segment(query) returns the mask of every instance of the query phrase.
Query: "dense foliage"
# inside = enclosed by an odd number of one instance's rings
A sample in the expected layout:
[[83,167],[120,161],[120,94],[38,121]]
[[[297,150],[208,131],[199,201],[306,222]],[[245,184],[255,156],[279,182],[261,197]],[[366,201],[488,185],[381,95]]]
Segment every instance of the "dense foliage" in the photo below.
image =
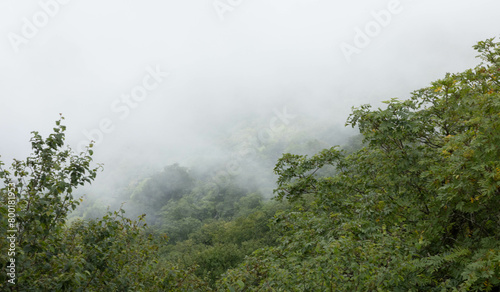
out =
[[[279,177],[276,192],[278,199],[286,198],[296,203],[293,212],[280,213],[275,216],[273,228],[281,233],[278,246],[259,250],[250,257],[239,268],[228,271],[219,285],[220,289],[262,291],[374,291],[407,291],[480,290],[491,291],[500,289],[500,134],[500,44],[488,39],[475,46],[485,63],[459,74],[448,74],[430,87],[415,91],[409,100],[401,101],[394,99],[388,102],[386,109],[372,110],[368,105],[355,109],[348,120],[349,125],[358,126],[364,138],[364,148],[348,155],[336,148],[327,149],[311,157],[287,154],[280,159],[275,169]],[[325,165],[335,166],[336,175],[320,175]]]
[[[66,127],[60,123],[62,119],[57,121],[54,133],[44,140],[36,131],[31,140],[33,152],[25,161],[15,160],[10,170],[0,168],[0,178],[4,181],[0,193],[2,203],[0,210],[0,232],[4,235],[8,234],[7,230],[18,230],[15,234],[15,254],[9,254],[7,250],[9,241],[2,237],[0,260],[3,270],[0,276],[0,290],[5,291],[99,291],[154,290],[158,291],[179,290],[190,291],[206,286],[189,270],[183,270],[172,264],[158,264],[157,251],[166,240],[160,236],[147,235],[144,231],[144,224],[140,221],[133,221],[123,216],[123,210],[107,214],[100,219],[84,221],[76,220],[69,226],[65,224],[69,212],[75,208],[80,202],[71,195],[75,187],[91,182],[96,176],[98,168],[91,168],[92,144],[87,148],[87,152],[76,156],[69,148],[63,149]],[[15,227],[9,225],[8,207],[4,202],[15,201]],[[15,259],[15,278],[9,277],[5,271],[11,259]],[[14,285],[6,280],[14,280]]]
[[[346,145],[322,150],[311,156],[325,141],[298,141],[274,139],[256,148],[251,157],[240,158],[242,172],[257,170],[251,159],[275,160],[277,153],[297,150],[300,154],[283,154],[273,169],[277,177],[274,200],[266,200],[258,181],[241,175],[191,169],[174,164],[153,175],[139,178],[119,191],[118,202],[128,201],[124,208],[110,213],[92,199],[82,203],[72,195],[75,188],[94,181],[99,167],[92,167],[92,145],[77,156],[68,148],[63,149],[65,127],[58,120],[53,134],[44,139],[34,131],[32,141],[33,154],[24,161],[15,160],[9,169],[0,168],[1,188],[0,233],[8,235],[8,201],[15,197],[17,230],[16,269],[16,285],[8,284],[6,273],[0,274],[0,290],[13,291],[353,291],[500,291],[500,43],[490,39],[475,45],[483,62],[475,68],[456,74],[448,74],[428,87],[414,92],[408,100],[391,99],[385,108],[375,110],[366,105],[354,109],[347,122],[361,132]],[[2,268],[8,265],[6,240],[1,240],[0,260]]]

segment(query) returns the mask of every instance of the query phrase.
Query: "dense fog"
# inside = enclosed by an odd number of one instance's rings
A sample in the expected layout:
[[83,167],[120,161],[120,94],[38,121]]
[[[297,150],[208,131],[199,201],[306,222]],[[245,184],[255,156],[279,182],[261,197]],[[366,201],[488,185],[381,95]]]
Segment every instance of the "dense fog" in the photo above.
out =
[[[189,167],[209,167],[216,164],[227,165],[254,147],[266,147],[266,141],[278,132],[283,136],[297,128],[303,132],[304,139],[314,140],[323,131],[320,138],[328,144],[340,144],[355,132],[343,127],[352,107],[367,103],[377,106],[393,97],[406,98],[412,90],[423,87],[448,72],[460,71],[479,63],[471,48],[477,41],[497,36],[499,1],[349,1],[303,0],[248,1],[238,0],[173,1],[65,1],[59,0],[23,1],[8,0],[0,2],[0,91],[2,95],[0,102],[0,152],[3,161],[24,157],[30,153],[30,132],[35,130],[47,135],[62,112],[68,129],[67,143],[80,152],[91,140],[95,141],[95,161],[104,164],[104,172],[98,176],[95,187],[122,185],[135,176],[147,175],[174,163]],[[325,141],[324,129],[338,131]],[[247,167],[252,161],[238,162]],[[253,172],[261,168],[253,165]],[[266,172],[273,173],[266,164]]]
[[434,291],[500,291],[500,17],[500,1],[359,0],[355,1],[323,0],[107,0],[1,0],[0,5],[0,245],[0,291]]

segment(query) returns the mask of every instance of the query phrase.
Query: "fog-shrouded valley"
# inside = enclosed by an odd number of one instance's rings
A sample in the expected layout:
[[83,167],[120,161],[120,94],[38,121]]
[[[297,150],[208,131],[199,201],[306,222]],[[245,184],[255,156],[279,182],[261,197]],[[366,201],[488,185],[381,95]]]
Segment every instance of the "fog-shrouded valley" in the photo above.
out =
[[320,0],[272,1],[215,0],[195,1],[91,1],[46,0],[21,2],[9,0],[0,3],[0,192],[0,291],[500,291],[500,92],[500,3],[494,0],[441,2],[401,0],[344,2]]

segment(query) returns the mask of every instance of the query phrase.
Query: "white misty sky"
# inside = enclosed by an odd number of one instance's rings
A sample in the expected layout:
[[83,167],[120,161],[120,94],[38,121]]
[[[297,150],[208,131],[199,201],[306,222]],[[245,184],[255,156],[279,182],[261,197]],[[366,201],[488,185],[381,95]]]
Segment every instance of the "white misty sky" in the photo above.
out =
[[[310,0],[183,0],[100,1],[94,0],[43,0],[31,1],[1,0],[0,6],[0,153],[5,161],[13,157],[21,158],[28,155],[30,131],[37,130],[48,134],[60,112],[65,115],[68,128],[68,141],[74,148],[85,139],[84,132],[97,129],[102,120],[111,121],[113,129],[104,134],[96,150],[96,159],[113,169],[128,159],[149,161],[162,165],[185,160],[201,151],[218,152],[210,136],[222,127],[252,115],[271,120],[274,109],[285,109],[296,116],[326,118],[333,123],[344,124],[352,106],[368,103],[379,105],[380,101],[399,96],[405,98],[413,90],[423,87],[448,72],[457,72],[478,64],[472,46],[479,40],[500,36],[500,1],[410,1],[366,0],[362,1]],[[123,119],[124,111],[112,110],[112,105],[124,107],[120,99],[123,94],[128,95],[148,77],[147,66],[170,73],[147,97],[128,108],[129,114]],[[379,31],[372,31],[368,43],[347,61],[341,49],[342,43],[354,46],[358,30],[365,31],[380,15],[392,5],[400,12],[391,14]],[[35,25],[36,32],[26,35],[28,25]],[[153,85],[155,79],[148,79],[149,85]]]

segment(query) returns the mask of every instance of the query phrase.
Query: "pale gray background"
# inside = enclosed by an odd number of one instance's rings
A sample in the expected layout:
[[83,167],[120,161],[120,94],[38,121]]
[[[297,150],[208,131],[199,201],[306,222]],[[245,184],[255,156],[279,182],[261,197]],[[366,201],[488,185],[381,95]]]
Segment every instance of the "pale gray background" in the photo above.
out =
[[[20,34],[23,16],[29,19],[41,9],[38,1],[0,0],[0,153],[4,161],[24,157],[30,152],[29,137],[32,130],[49,133],[60,112],[65,115],[68,128],[68,143],[74,146],[85,139],[81,131],[97,128],[100,119],[109,118],[115,122],[115,128],[96,148],[96,160],[105,163],[108,172],[141,161],[157,167],[176,162],[186,162],[195,155],[217,154],[218,146],[213,141],[228,133],[219,130],[251,116],[273,118],[273,109],[281,110],[285,107],[296,116],[320,119],[343,126],[352,106],[370,103],[380,106],[380,101],[396,97],[406,98],[412,90],[423,87],[448,72],[457,72],[478,64],[472,47],[477,41],[500,36],[500,1],[419,1],[401,0],[402,12],[392,17],[391,23],[348,63],[340,51],[340,43],[353,43],[356,26],[361,28],[374,19],[370,12],[385,9],[390,1],[278,0],[244,0],[221,20],[215,11],[212,0],[151,0],[131,1],[73,0],[60,7],[60,11],[16,54],[8,38],[9,32]],[[110,108],[112,102],[141,82],[146,73],[145,67],[158,65],[171,75],[123,121]]]

